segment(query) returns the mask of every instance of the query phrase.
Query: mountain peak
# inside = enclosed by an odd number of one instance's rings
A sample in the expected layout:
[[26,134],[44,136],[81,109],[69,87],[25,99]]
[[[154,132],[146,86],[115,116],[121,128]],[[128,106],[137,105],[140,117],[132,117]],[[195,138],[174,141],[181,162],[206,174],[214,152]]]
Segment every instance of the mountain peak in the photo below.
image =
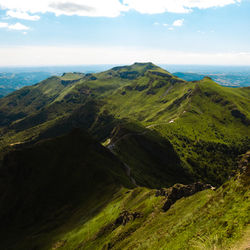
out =
[[156,65],[151,62],[135,62],[132,66],[134,65],[137,66],[135,65],[140,66],[149,66],[158,67]]
[[110,75],[114,75],[112,74],[115,73],[115,75],[119,74],[119,77],[129,79],[131,80],[136,78],[140,76],[142,76],[146,73],[150,71],[157,71],[165,73],[170,74],[170,73],[163,69],[157,66],[151,62],[135,62],[134,64],[125,66],[121,66],[115,67],[108,71],[106,72]]
[[123,66],[119,66],[112,68],[112,70],[117,71],[129,71],[133,70],[138,71],[146,71],[151,69],[155,69],[159,68],[159,67],[155,65],[151,62],[135,62],[134,64],[130,65]]

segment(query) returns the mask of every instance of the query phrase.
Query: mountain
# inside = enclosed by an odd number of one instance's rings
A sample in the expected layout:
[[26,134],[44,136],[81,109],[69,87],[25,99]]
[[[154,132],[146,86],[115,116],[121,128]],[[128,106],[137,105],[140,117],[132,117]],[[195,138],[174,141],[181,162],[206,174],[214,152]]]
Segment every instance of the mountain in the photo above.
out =
[[[129,66],[116,67],[100,73],[66,73],[61,76],[54,76],[32,86],[25,87],[0,99],[0,211],[2,244],[3,248],[22,249],[113,249],[140,248],[157,249],[161,246],[170,249],[222,247],[223,249],[238,240],[246,229],[248,219],[246,215],[247,207],[248,174],[240,175],[238,164],[239,156],[248,164],[249,137],[250,113],[250,88],[234,88],[222,87],[208,77],[195,81],[188,82],[151,63],[136,63]],[[236,173],[237,177],[227,180]],[[213,225],[217,228],[212,235]],[[234,227],[235,220],[240,222]]]
[[148,129],[156,131],[163,137],[168,139],[172,144],[181,157],[191,168],[195,175],[200,178],[214,184],[224,182],[228,174],[228,170],[233,168],[235,164],[234,159],[240,154],[246,152],[249,146],[249,88],[237,88],[239,89],[226,88],[218,85],[209,78],[194,82],[186,82],[173,77],[169,79],[168,76],[160,76],[147,72],[149,73],[133,83],[120,89],[108,99],[106,107],[117,118],[128,118],[138,121]]
[[178,77],[184,80],[189,81],[199,81],[203,79],[206,75],[202,74],[192,73],[175,72],[174,74],[173,72],[173,75]]
[[[152,131],[164,140],[169,142],[178,156],[181,167],[193,179],[198,179],[215,184],[224,182],[235,166],[235,158],[248,150],[249,140],[249,88],[241,88],[233,89],[220,86],[207,77],[200,81],[187,82],[176,77],[151,63],[136,63],[130,66],[116,67],[107,71],[95,74],[65,74],[61,77],[52,77],[40,83],[30,87],[26,87],[0,100],[0,131],[2,135],[1,146],[4,150],[14,143],[33,142],[67,133],[74,127],[81,127],[89,131],[100,142],[110,139],[112,130],[118,126],[125,127],[129,126],[130,135],[140,127],[140,139]],[[129,159],[130,155],[124,150],[119,154],[126,164],[135,164],[135,159]],[[159,166],[155,158],[151,164]],[[131,144],[136,146],[143,144],[139,142]],[[154,158],[155,152],[151,152],[150,157]],[[121,139],[120,144],[126,142]],[[145,150],[143,154],[149,154]]]
[[47,78],[52,75],[51,73],[47,72],[33,72],[32,68],[30,72],[18,72],[18,70],[13,68],[12,72],[8,72],[8,69],[1,69],[5,72],[0,73],[0,97],[2,97],[12,92],[25,86],[34,84],[39,82]]

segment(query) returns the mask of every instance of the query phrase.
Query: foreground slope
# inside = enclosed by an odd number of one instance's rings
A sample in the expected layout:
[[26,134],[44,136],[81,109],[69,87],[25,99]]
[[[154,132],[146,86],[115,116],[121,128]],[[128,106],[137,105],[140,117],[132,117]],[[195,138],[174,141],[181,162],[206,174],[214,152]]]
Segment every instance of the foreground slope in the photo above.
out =
[[[166,212],[163,208],[168,197],[159,195],[162,191],[139,187],[132,189],[127,189],[123,188],[113,195],[108,204],[104,205],[100,210],[91,217],[83,219],[86,212],[86,206],[80,207],[76,210],[71,210],[67,220],[52,228],[47,224],[43,225],[43,231],[34,231],[23,238],[15,249],[129,249],[167,249],[171,250],[180,249],[230,249],[245,250],[244,246],[249,247],[249,203],[250,167],[249,162],[250,153],[248,152],[241,161],[242,167],[237,175],[227,182],[217,190],[207,189],[185,198],[185,190],[186,186],[180,184],[166,190],[178,191],[183,194],[177,200]],[[88,209],[88,213],[91,213],[93,207]]]
[[82,219],[89,217],[111,199],[112,195],[122,187],[134,187],[126,173],[125,167],[118,159],[83,131],[79,130],[74,130],[68,135],[44,141],[32,146],[22,146],[6,155],[0,169],[0,214],[1,248],[11,244],[15,245],[15,241],[20,237],[22,239],[29,235],[30,238],[34,232],[43,231],[43,227],[47,227],[51,228],[56,227],[81,206],[86,212]]

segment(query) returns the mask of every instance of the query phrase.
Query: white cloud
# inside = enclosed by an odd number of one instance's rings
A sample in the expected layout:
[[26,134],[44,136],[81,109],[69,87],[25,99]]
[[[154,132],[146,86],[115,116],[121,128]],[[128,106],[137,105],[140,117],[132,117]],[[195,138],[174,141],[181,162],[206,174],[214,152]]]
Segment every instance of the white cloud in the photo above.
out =
[[15,23],[17,24],[10,25],[9,24],[8,29],[13,30],[29,30],[30,28],[20,23]]
[[175,26],[179,27],[183,25],[184,21],[184,19],[177,19],[179,20],[175,20],[173,23],[173,26]]
[[170,25],[165,23],[162,25],[166,27]]
[[175,29],[173,27],[169,27],[168,30],[172,30],[171,31]]
[[231,4],[233,4],[241,2],[241,0],[123,0],[123,3],[127,4],[130,9],[133,9],[141,13],[146,14],[155,14],[167,12],[182,13],[186,13],[190,12],[194,8],[204,9],[214,7],[222,7]]
[[43,13],[50,12],[56,15],[65,15],[92,16],[92,17],[99,16],[114,17],[119,16],[122,11],[126,11],[129,9],[118,0],[21,0],[23,1],[17,0],[0,0],[0,8],[8,10],[16,11],[17,12],[34,14],[35,13]]
[[90,16],[94,17],[98,16],[113,17],[119,16],[121,12],[132,10],[145,14],[157,14],[166,12],[181,13],[186,13],[190,12],[195,8],[204,9],[214,7],[222,7],[231,4],[241,3],[241,0],[120,0],[51,0],[0,0],[0,9],[12,11],[22,17],[34,19],[34,16],[30,16],[30,14],[51,12],[57,15],[67,15]]
[[0,22],[0,28],[8,28],[8,23],[2,22]]
[[9,17],[20,19],[33,21],[37,21],[41,18],[39,16],[35,15],[32,16],[25,12],[13,11],[9,10],[11,11],[7,11],[6,15]]
[[0,22],[0,28],[6,28],[12,30],[29,30],[30,28],[20,23],[13,24],[3,23],[5,22]]
[[157,64],[188,64],[211,65],[250,65],[250,52],[244,52],[216,53],[191,53],[183,51],[172,51],[168,50],[124,47],[45,47],[34,47],[4,47],[0,48],[0,66],[27,66],[31,65],[36,66],[47,65],[71,65],[94,64],[130,64],[137,61],[151,61]]

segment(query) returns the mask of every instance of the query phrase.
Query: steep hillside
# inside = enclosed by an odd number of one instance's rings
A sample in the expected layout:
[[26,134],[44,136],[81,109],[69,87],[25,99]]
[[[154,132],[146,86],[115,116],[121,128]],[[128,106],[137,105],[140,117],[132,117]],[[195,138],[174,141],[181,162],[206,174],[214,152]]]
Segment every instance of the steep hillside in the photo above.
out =
[[116,119],[129,118],[138,121],[144,126],[149,129],[158,131],[162,136],[170,141],[181,158],[185,162],[190,166],[193,173],[197,178],[201,178],[207,182],[218,183],[225,181],[229,173],[235,166],[235,158],[240,154],[248,150],[250,134],[249,130],[250,120],[250,88],[244,88],[233,89],[220,86],[214,82],[209,77],[197,82],[185,82],[173,77],[165,76],[157,76],[157,78],[149,71],[146,75],[130,84],[119,89],[107,100],[107,104],[103,109],[108,110]]
[[15,241],[19,239],[33,237],[34,233],[42,233],[47,227],[51,229],[58,226],[81,207],[85,212],[81,219],[83,221],[89,218],[105,205],[121,187],[133,187],[130,178],[126,173],[126,167],[113,155],[109,151],[93,140],[83,131],[79,130],[75,130],[65,136],[43,141],[31,147],[22,145],[12,152],[6,155],[0,168],[0,216],[1,248],[3,249],[8,245],[14,245],[16,250]]
[[[240,172],[235,177],[216,190],[205,187],[203,192],[201,184],[185,185],[177,184],[168,189],[155,190],[139,187],[131,190],[123,188],[114,195],[108,204],[104,205],[99,211],[86,219],[81,219],[87,210],[80,207],[69,216],[66,221],[52,228],[45,224],[42,231],[34,231],[23,239],[14,249],[137,249],[230,249],[245,250],[249,243],[249,187],[250,183],[249,166],[249,153],[244,155],[240,163]],[[166,205],[171,199],[175,201],[166,210]]]
[[[122,85],[125,80],[121,79],[112,79],[106,74],[99,77],[94,76],[94,74],[65,74],[61,77],[52,77],[40,83],[33,86],[23,88],[0,100],[0,132],[2,136],[2,140],[0,142],[0,147],[4,147],[7,145],[18,142],[29,141],[37,137],[41,132],[53,127],[62,119],[64,120],[76,110],[83,110],[85,105],[89,107],[93,104],[92,110],[99,105],[97,100],[94,104],[92,100],[100,99],[102,95],[106,94]],[[72,127],[65,132],[69,132],[72,128]],[[94,117],[97,114],[93,113]]]
[[137,126],[133,124],[132,128],[130,124],[122,124],[117,126],[111,133],[111,139],[107,139],[104,143],[107,147],[114,154],[131,169],[131,174],[136,181],[137,184],[141,186],[145,186],[153,188],[159,188],[173,185],[177,182],[184,183],[190,183],[193,179],[191,174],[187,171],[187,166],[183,163],[170,142],[166,139],[161,137],[157,132]]

